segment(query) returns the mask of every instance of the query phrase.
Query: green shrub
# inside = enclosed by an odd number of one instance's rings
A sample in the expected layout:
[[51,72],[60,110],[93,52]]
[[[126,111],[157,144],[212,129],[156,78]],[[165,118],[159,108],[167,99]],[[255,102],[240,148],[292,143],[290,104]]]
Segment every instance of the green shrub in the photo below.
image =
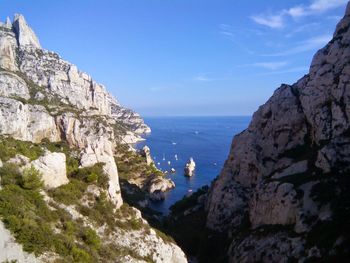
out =
[[75,247],[73,247],[71,251],[72,257],[73,255],[74,262],[80,263],[84,263],[91,262],[91,258],[89,254],[85,251],[79,248]]
[[69,183],[61,186],[55,189],[53,189],[48,193],[58,202],[60,202],[66,204],[66,205],[77,204],[82,197],[87,188],[87,184],[79,180],[75,179],[71,179]]
[[101,241],[99,237],[93,229],[89,228],[85,228],[83,231],[82,238],[87,245],[91,248],[95,249],[95,250],[99,249],[101,245]]
[[34,160],[38,158],[42,155],[44,151],[40,145],[29,142],[17,140],[10,138],[1,137],[0,140],[0,158],[2,161],[6,161],[18,154],[24,155],[32,160]]
[[105,189],[109,188],[108,187],[109,179],[108,177],[103,170],[103,163],[98,163],[92,166],[77,169],[69,175],[71,177],[87,183],[95,183],[99,186]]
[[15,164],[9,163],[5,163],[0,169],[1,185],[4,186],[14,184],[19,184],[21,180],[22,176],[17,165]]
[[23,170],[23,174],[22,175],[20,184],[22,188],[30,190],[37,190],[42,189],[43,185],[42,176],[38,170],[37,170],[32,166],[29,168],[27,168]]

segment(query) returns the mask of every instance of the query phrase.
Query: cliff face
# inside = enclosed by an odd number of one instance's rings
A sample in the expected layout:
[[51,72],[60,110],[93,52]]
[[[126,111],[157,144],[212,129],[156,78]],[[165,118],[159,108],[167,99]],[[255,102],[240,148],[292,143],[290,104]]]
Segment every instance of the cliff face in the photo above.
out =
[[[138,114],[121,106],[103,85],[97,83],[87,74],[78,70],[76,66],[60,58],[58,54],[42,49],[38,39],[22,15],[16,15],[12,24],[9,19],[4,23],[0,23],[0,153],[0,218],[26,252],[34,252],[36,255],[24,253],[7,230],[2,227],[0,231],[5,237],[0,243],[0,261],[15,259],[21,262],[51,262],[61,259],[65,262],[159,262],[187,262],[185,255],[175,243],[159,236],[141,216],[139,211],[123,203],[119,183],[118,171],[114,157],[118,154],[116,146],[141,140],[141,134],[151,131]],[[18,212],[13,200],[20,200],[25,203]],[[33,182],[37,176],[43,179],[43,186]],[[33,180],[28,185],[26,180]]]
[[338,24],[332,40],[314,56],[309,73],[292,85],[282,85],[265,104],[261,106],[255,114],[248,128],[234,138],[229,156],[219,177],[212,185],[207,206],[207,226],[212,229],[227,233],[231,243],[227,253],[231,262],[252,262],[260,260],[266,262],[286,262],[290,259],[340,257],[349,254],[349,228],[347,223],[350,219],[349,191],[350,187],[349,171],[350,165],[350,55],[350,5],[348,5],[345,16]]
[[[0,134],[27,141],[39,142],[45,139],[52,141],[67,140],[70,145],[81,149],[81,166],[88,166],[99,162],[105,162],[105,169],[110,176],[111,182],[110,196],[119,207],[123,203],[119,193],[118,175],[113,156],[113,144],[117,141],[135,142],[140,139],[139,134],[150,132],[149,127],[145,124],[138,114],[128,109],[123,108],[106,90],[104,86],[95,82],[88,74],[81,72],[72,64],[63,60],[55,53],[42,49],[38,39],[31,28],[27,24],[22,15],[15,15],[14,21],[11,25],[9,18],[5,24],[0,24],[0,102],[1,106],[0,119]],[[123,129],[117,127],[122,123]]]

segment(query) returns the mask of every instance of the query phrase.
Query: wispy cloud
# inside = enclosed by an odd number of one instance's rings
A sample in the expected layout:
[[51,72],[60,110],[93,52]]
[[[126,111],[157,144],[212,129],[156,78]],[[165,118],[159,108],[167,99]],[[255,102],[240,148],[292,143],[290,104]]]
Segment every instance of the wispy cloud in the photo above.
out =
[[284,56],[296,54],[300,53],[314,50],[320,48],[326,44],[332,39],[332,35],[328,34],[324,34],[326,35],[322,35],[312,38],[306,40],[298,43],[293,47],[287,50],[275,53],[262,55],[263,56],[272,56],[270,57],[277,56]]
[[346,4],[349,0],[313,0],[308,6],[302,5],[295,6],[288,9],[284,9],[279,11],[274,14],[262,14],[251,16],[251,19],[258,24],[274,29],[283,28],[288,17],[295,19],[300,17],[313,15],[322,13],[335,8],[340,7]]
[[193,77],[191,80],[197,82],[206,82],[221,81],[230,79],[231,76],[227,75],[222,77],[213,77],[208,73],[200,73]]
[[258,15],[256,16],[252,16],[251,19],[257,23],[271,28],[282,28],[284,25],[283,20],[283,16],[279,15],[272,15],[268,16],[262,15]]
[[296,72],[308,72],[309,68],[307,67],[293,67],[295,68],[291,68],[283,70],[278,71],[274,71],[263,73],[257,74],[258,76],[262,76],[275,75],[291,73]]
[[271,70],[276,70],[282,68],[288,64],[286,61],[283,61],[279,62],[260,62],[251,64],[252,66],[259,67]]

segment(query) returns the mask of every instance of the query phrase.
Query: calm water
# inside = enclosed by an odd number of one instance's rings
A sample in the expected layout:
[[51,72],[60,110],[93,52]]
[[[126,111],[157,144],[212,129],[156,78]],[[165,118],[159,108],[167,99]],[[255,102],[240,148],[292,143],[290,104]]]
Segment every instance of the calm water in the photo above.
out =
[[[152,133],[146,137],[146,141],[137,145],[137,148],[142,148],[145,144],[150,147],[152,156],[158,168],[164,171],[175,167],[176,173],[167,175],[167,177],[172,179],[175,183],[177,187],[167,193],[165,201],[162,202],[152,203],[152,207],[157,210],[166,214],[170,206],[192,190],[193,192],[197,189],[204,185],[208,185],[219,173],[227,157],[233,136],[246,128],[251,118],[249,117],[153,117],[151,118],[145,118],[145,122],[151,127]],[[183,172],[185,164],[190,157],[193,157],[196,164],[196,172],[194,176],[190,178],[185,177]],[[177,155],[178,161],[174,156]],[[170,161],[170,166],[167,162]]]

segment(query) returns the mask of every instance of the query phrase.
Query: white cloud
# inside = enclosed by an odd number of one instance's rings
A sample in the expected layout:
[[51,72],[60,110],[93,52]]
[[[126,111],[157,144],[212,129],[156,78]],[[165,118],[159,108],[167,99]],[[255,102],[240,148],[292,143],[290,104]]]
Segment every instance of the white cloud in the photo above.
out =
[[262,14],[250,17],[250,18],[258,24],[266,26],[274,29],[278,28],[282,28],[285,26],[285,22],[287,17],[298,18],[300,17],[313,15],[325,12],[332,9],[340,7],[346,4],[349,0],[313,0],[309,5],[305,6],[301,5],[292,7],[288,9],[281,10],[275,14],[266,15]]
[[309,10],[311,11],[318,12],[322,12],[345,5],[348,1],[349,0],[314,0],[312,4],[309,6]]
[[283,61],[279,62],[264,62],[254,63],[250,65],[252,66],[259,67],[272,70],[276,70],[281,68],[287,65],[288,63],[286,61]]
[[296,6],[284,11],[283,13],[290,15],[290,16],[295,18],[300,17],[306,15],[306,10],[301,6]]
[[276,29],[277,28],[282,28],[284,25],[283,20],[283,16],[281,15],[273,15],[269,16],[260,15],[256,16],[252,16],[251,19],[257,23],[268,27]]
[[323,46],[329,42],[332,38],[332,35],[326,34],[325,35],[321,35],[313,38],[308,39],[298,43],[293,47],[285,51],[279,52],[272,54],[262,55],[265,56],[284,56],[296,54],[321,48]]

